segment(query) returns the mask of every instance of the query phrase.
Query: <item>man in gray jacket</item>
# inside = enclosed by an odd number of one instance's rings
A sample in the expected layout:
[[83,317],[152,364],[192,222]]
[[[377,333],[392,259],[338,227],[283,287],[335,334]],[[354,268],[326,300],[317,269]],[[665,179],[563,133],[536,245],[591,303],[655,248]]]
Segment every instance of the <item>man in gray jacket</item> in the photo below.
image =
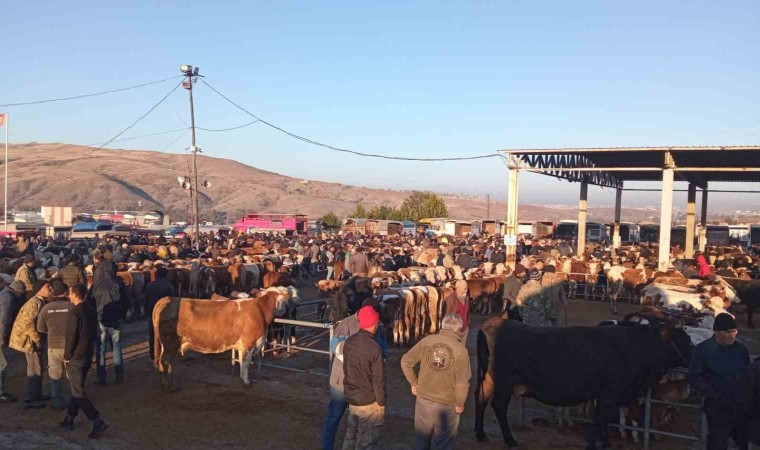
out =
[[[454,449],[458,432],[460,415],[463,413],[471,376],[471,366],[466,345],[462,341],[463,319],[457,314],[448,314],[443,320],[440,334],[430,335],[424,338],[401,358],[401,367],[411,387],[412,394],[417,396],[415,411],[415,450],[430,449]],[[419,364],[419,374],[415,373],[414,367]]]
[[8,403],[15,402],[16,398],[5,390],[5,381],[7,366],[7,362],[4,348],[8,346],[13,324],[18,310],[25,297],[25,286],[23,282],[15,280],[0,293],[0,403]]

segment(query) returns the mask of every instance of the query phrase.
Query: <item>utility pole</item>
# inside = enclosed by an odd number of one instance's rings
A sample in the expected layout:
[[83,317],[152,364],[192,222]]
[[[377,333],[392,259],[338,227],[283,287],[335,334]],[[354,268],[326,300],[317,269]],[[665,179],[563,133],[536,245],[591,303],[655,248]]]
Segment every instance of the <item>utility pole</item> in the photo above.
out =
[[192,222],[193,220],[195,251],[200,252],[199,206],[198,193],[197,153],[201,151],[196,145],[196,138],[194,116],[193,89],[193,84],[199,75],[199,68],[188,65],[181,65],[181,72],[187,77],[183,83],[183,87],[188,90],[190,103],[191,135],[191,146],[189,149],[192,155],[192,184],[191,191],[195,194],[192,203]]
[[490,219],[490,194],[488,194],[486,195],[487,199],[487,207],[486,218],[487,220]]

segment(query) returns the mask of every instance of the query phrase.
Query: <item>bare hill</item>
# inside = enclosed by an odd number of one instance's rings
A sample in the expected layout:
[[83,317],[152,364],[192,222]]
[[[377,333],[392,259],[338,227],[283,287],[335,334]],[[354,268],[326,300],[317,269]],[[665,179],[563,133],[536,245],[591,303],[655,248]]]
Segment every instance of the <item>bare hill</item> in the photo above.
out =
[[[177,176],[186,176],[188,155],[148,151],[114,150],[62,144],[47,144],[29,143],[10,146],[9,205],[16,208],[36,208],[43,205],[59,205],[72,206],[78,211],[101,209],[134,210],[141,199],[145,210],[156,209],[185,212],[188,202],[188,192],[178,187]],[[212,181],[210,189],[201,188],[201,210],[229,214],[232,219],[245,211],[274,212],[300,212],[316,218],[330,211],[342,217],[353,211],[357,203],[398,206],[409,193],[404,192],[298,179],[258,169],[232,160],[200,156],[198,161],[200,178]],[[486,200],[445,196],[450,216],[458,218],[486,218]],[[573,218],[577,214],[574,208],[552,208],[539,205],[520,205],[520,220],[555,220]],[[654,211],[626,209],[624,220],[646,220]],[[590,218],[607,221],[612,218],[612,208],[590,208]],[[491,217],[506,217],[506,205],[498,203],[491,203]]]

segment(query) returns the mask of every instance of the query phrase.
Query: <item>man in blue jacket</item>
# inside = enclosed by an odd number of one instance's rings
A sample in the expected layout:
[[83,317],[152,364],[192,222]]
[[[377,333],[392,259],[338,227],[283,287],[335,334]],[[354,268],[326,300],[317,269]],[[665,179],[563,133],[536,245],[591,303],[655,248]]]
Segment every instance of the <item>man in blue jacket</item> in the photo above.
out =
[[747,348],[735,338],[738,332],[736,321],[730,314],[722,313],[715,317],[714,336],[698,345],[693,353],[688,379],[691,384],[705,397],[704,408],[708,423],[708,450],[723,450],[728,448],[728,438],[731,437],[740,450],[748,448],[749,418],[745,411],[737,406],[745,400],[741,398],[742,370],[751,363]]

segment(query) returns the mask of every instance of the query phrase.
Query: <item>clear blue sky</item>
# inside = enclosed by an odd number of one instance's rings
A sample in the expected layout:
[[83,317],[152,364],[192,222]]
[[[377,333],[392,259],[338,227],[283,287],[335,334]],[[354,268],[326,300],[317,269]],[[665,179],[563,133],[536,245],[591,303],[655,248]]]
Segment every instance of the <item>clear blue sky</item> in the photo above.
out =
[[[312,139],[365,152],[426,157],[466,156],[519,147],[760,144],[760,59],[760,5],[757,1],[439,2],[190,2],[23,2],[2,0],[0,24],[2,31],[2,74],[0,104],[64,96],[137,84],[175,75],[181,63],[197,65],[212,85],[261,117]],[[415,188],[506,196],[505,166],[497,160],[433,164],[383,161],[338,154],[299,142],[261,125],[225,133],[198,133],[198,144],[207,155],[224,157],[292,176],[376,187]],[[58,142],[87,144],[105,141],[142,114],[172,87],[168,83],[102,97],[44,105],[11,108],[11,142]],[[197,125],[213,128],[231,127],[251,120],[201,84],[195,90]],[[187,92],[180,89],[125,137],[183,127],[188,120]],[[530,174],[524,178],[520,201],[534,203],[569,203],[577,200],[577,186]],[[116,143],[110,148],[163,149],[180,134]],[[611,203],[615,196],[593,188],[590,203]],[[657,195],[629,195],[630,203],[657,204]],[[180,153],[190,144],[187,136],[166,150]]]

